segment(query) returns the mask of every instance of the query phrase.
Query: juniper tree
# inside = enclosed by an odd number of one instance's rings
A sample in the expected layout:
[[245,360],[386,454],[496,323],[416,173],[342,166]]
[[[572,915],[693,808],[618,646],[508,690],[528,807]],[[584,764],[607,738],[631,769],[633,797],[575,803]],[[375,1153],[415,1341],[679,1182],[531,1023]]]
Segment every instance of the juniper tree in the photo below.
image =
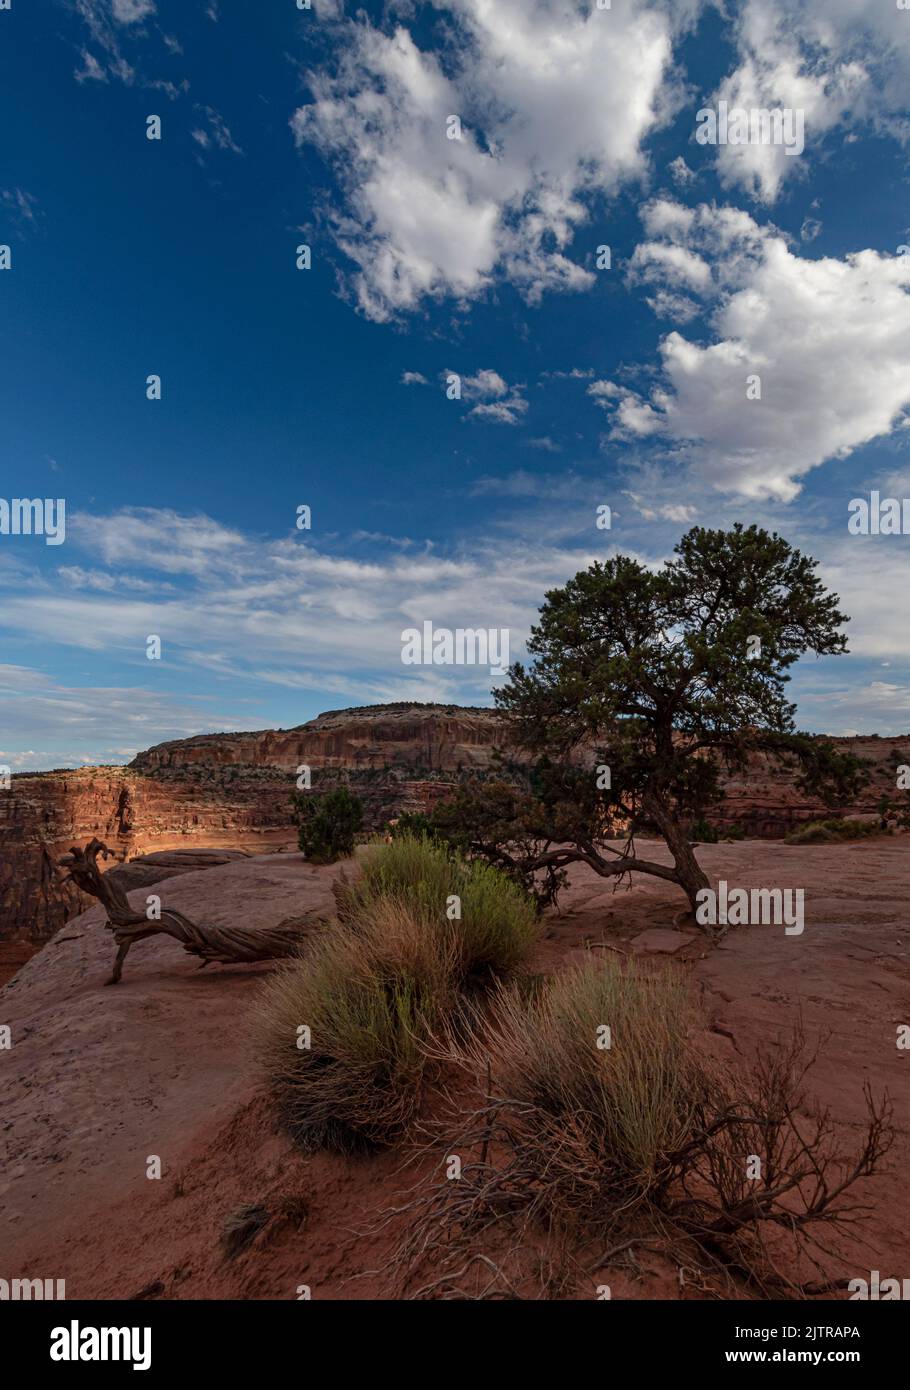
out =
[[292,800],[297,812],[299,829],[298,834],[299,847],[312,863],[329,864],[353,854],[356,835],[360,830],[363,822],[363,808],[361,800],[344,785],[320,795],[295,795]]
[[[694,908],[698,891],[708,885],[686,830],[718,797],[721,770],[742,771],[757,753],[796,770],[800,787],[832,804],[854,795],[866,778],[858,758],[839,753],[831,742],[795,732],[795,706],[786,699],[787,670],[804,654],[829,655],[847,651],[838,597],[825,591],[816,573],[817,564],[776,534],[738,524],[728,531],[693,528],[679,541],[672,559],[655,571],[624,555],[597,563],[547,595],[527,647],[534,664],[513,663],[507,684],[493,694],[505,718],[508,742],[534,760],[525,790],[505,781],[465,789],[434,815],[436,830],[528,880],[543,881],[551,897],[570,863],[581,861],[606,877],[640,871],[680,885]],[[659,833],[670,849],[672,866],[639,856],[634,836],[644,830]]]

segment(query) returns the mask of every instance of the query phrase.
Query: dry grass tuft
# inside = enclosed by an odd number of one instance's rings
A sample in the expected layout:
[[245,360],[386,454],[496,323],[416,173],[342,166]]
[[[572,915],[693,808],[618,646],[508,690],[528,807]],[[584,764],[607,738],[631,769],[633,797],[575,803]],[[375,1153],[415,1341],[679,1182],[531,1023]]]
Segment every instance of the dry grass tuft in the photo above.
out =
[[[369,922],[333,926],[299,959],[276,974],[266,986],[258,1007],[256,1024],[260,1057],[289,1129],[305,1148],[327,1147],[345,1152],[394,1143],[419,1110],[426,1060],[422,1041],[428,1029],[437,1026],[452,1004],[453,952],[445,938],[429,931],[425,916],[405,903],[388,897],[377,903]],[[298,1046],[302,1026],[310,1030],[310,1048]]]

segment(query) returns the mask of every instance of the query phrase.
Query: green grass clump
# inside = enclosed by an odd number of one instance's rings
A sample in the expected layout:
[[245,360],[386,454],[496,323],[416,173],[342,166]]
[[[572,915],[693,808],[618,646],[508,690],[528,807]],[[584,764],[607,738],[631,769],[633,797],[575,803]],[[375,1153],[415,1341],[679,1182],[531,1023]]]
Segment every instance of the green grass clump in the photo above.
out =
[[[456,860],[428,840],[406,838],[371,848],[356,881],[339,880],[336,894],[340,918],[266,985],[258,1010],[257,1052],[288,1127],[303,1147],[346,1151],[391,1145],[405,1132],[419,1110],[427,1069],[427,1046],[433,1034],[463,1015],[467,995],[520,970],[537,936],[537,918],[533,900],[493,867]],[[310,1048],[297,1047],[300,1027],[309,1028]],[[460,917],[451,913],[452,898],[460,900]]]
[[[509,1120],[511,1142],[541,1206],[553,1214],[593,1217],[604,1201],[632,1204],[643,1198],[665,1173],[669,1156],[680,1147],[690,1130],[704,1072],[690,1038],[695,1014],[686,978],[674,967],[649,971],[609,958],[590,962],[552,977],[531,997],[517,988],[501,988],[484,1028],[467,1045],[477,1070],[490,1064],[493,1088],[514,1103]],[[610,1047],[597,1046],[607,1038],[603,1027],[609,1028]]]
[[881,826],[877,821],[863,821],[856,819],[837,817],[807,822],[784,836],[784,843],[795,845],[826,843],[862,838],[880,833]]
[[[371,923],[352,927],[337,923],[268,983],[258,1005],[256,1028],[259,1058],[288,1128],[303,1147],[350,1151],[390,1145],[403,1133],[419,1109],[426,1060],[423,1045],[431,1030],[451,1012],[453,964],[451,946],[428,931],[425,917],[403,902],[388,898],[377,904]],[[301,1026],[309,1028],[310,1048],[298,1046]]]
[[[461,987],[509,975],[523,964],[538,936],[537,908],[531,896],[493,866],[452,855],[445,847],[429,839],[405,836],[386,844],[371,846],[364,858],[361,873],[352,884],[343,879],[336,886],[336,901],[341,918],[355,928],[371,922],[378,905],[390,897],[408,904],[426,916],[428,930],[452,943],[457,981]],[[460,917],[454,915],[453,897],[460,901]]]

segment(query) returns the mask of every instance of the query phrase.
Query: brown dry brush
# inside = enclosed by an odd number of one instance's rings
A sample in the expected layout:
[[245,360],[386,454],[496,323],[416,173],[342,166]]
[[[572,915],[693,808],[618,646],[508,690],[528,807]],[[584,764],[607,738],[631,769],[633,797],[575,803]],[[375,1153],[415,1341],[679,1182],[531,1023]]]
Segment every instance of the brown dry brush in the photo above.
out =
[[[563,1296],[572,1289],[590,1297],[597,1271],[625,1263],[637,1271],[636,1250],[658,1250],[672,1257],[705,1292],[799,1298],[845,1288],[846,1279],[829,1279],[827,1270],[838,1257],[830,1242],[868,1210],[855,1201],[855,1184],[877,1172],[893,1140],[890,1100],[866,1092],[867,1118],[863,1141],[853,1155],[842,1154],[832,1118],[808,1099],[803,1083],[819,1052],[808,1054],[802,1029],[758,1058],[750,1073],[724,1078],[687,1044],[681,1047],[676,1082],[665,1076],[685,1011],[682,1005],[650,1047],[645,1027],[616,1075],[577,1056],[559,1059],[560,1038],[544,1039],[539,1026],[553,1024],[552,1010],[524,1011],[515,994],[502,993],[492,1020],[470,1039],[450,1034],[435,1039],[435,1058],[472,1075],[479,1097],[460,1109],[448,1094],[450,1120],[423,1126],[423,1156],[461,1156],[461,1177],[450,1180],[436,1171],[383,1214],[378,1225],[402,1230],[389,1269],[408,1298],[494,1298]],[[629,1004],[654,1022],[667,1003],[667,982],[641,990],[643,977],[634,977]],[[590,998],[592,978],[558,978],[553,986],[563,1006],[573,990]],[[813,1282],[795,1277],[809,1262],[818,1276]],[[556,1063],[559,1072],[542,1088],[540,1075]],[[656,1114],[646,1115],[641,1105],[650,1091]],[[760,1177],[749,1178],[748,1162],[760,1159]],[[611,1065],[621,1053],[618,1037]]]
[[[855,1184],[877,1173],[893,1142],[892,1105],[887,1094],[876,1100],[867,1082],[864,1086],[866,1121],[862,1143],[851,1153],[844,1152],[830,1108],[821,1108],[805,1091],[806,1076],[817,1061],[824,1039],[809,1052],[802,1026],[796,1027],[787,1043],[761,1054],[747,1077],[731,1084],[708,1083],[699,1098],[693,1132],[686,1144],[668,1157],[668,1169],[654,1195],[655,1204],[705,1251],[768,1295],[805,1297],[846,1287],[847,1279],[827,1278],[825,1263],[839,1258],[830,1239],[859,1224],[871,1208],[856,1199]],[[809,1262],[819,1277],[812,1281],[798,1281],[785,1271]],[[759,1178],[749,1178],[745,1158],[759,1159]]]

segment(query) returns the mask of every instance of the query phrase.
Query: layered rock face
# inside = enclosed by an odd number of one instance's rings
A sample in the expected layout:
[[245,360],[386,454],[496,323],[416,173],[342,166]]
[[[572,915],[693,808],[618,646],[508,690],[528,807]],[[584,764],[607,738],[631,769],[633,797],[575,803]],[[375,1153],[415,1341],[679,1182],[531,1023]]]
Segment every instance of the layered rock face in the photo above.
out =
[[[402,810],[426,810],[470,775],[493,775],[493,756],[502,728],[494,711],[441,705],[395,704],[329,712],[295,729],[203,736],[160,744],[139,755],[131,765],[15,776],[10,790],[0,792],[0,942],[43,941],[89,903],[54,870],[55,861],[71,847],[97,836],[110,845],[117,863],[156,851],[220,848],[253,852],[297,848],[291,801],[300,767],[310,768],[312,791],[345,781],[364,800],[366,828],[375,829]],[[725,799],[709,818],[717,824],[739,826],[747,836],[778,837],[802,821],[831,814],[822,803],[801,795],[792,779],[764,759],[756,759],[743,776],[726,780]],[[872,762],[872,780],[855,804],[838,809],[846,815],[874,815],[882,796],[894,797],[897,764],[910,762],[910,739],[856,738],[834,740],[835,744]]]
[[840,752],[851,754],[867,763],[869,780],[855,801],[832,810],[816,798],[808,797],[797,788],[795,775],[784,771],[764,754],[753,758],[743,775],[723,777],[724,799],[707,817],[715,824],[741,827],[747,837],[780,837],[804,822],[839,815],[864,818],[876,817],[883,799],[898,803],[906,799],[906,792],[897,790],[897,768],[902,765],[910,765],[910,736],[892,737],[857,736],[829,739]]
[[98,836],[112,849],[116,863],[155,851],[212,847],[262,852],[297,846],[291,801],[300,767],[310,768],[312,790],[346,780],[364,801],[367,828],[376,828],[402,809],[427,809],[461,778],[490,766],[498,722],[492,711],[401,704],[329,712],[295,729],[203,736],[161,744],[139,755],[129,767],[91,768],[13,776],[10,790],[0,792],[0,940],[45,940],[69,918],[91,905],[72,885],[63,885],[54,863],[72,846]]
[[276,768],[295,775],[301,764],[316,770],[383,770],[391,766],[418,774],[489,767],[499,721],[494,711],[441,705],[419,705],[403,703],[327,712],[294,729],[250,733],[205,735],[158,745],[136,757],[131,767],[147,772],[196,764],[224,767],[235,765]]

